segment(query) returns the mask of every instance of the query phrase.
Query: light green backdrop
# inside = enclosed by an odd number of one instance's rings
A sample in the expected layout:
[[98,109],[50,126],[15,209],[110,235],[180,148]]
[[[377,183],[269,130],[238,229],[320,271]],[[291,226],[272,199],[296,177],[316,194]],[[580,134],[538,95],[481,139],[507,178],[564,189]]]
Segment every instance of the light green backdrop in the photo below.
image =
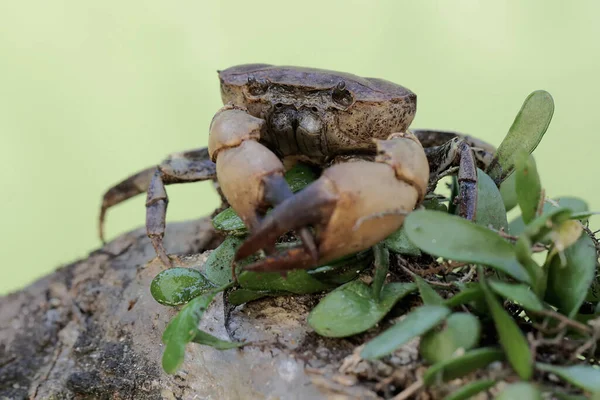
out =
[[[347,1],[140,1],[22,0],[0,2],[0,206],[1,294],[14,290],[61,265],[83,257],[100,244],[96,234],[96,219],[101,196],[106,188],[132,172],[159,162],[166,153],[204,145],[211,116],[221,106],[216,70],[240,63],[261,62],[321,67],[388,79],[409,87],[419,95],[419,111],[413,126],[461,130],[498,145],[527,94],[536,89],[550,90],[556,101],[556,116],[536,155],[548,195],[578,195],[588,200],[595,209],[600,210],[600,189],[597,184],[600,114],[600,3],[596,1]],[[169,222],[199,217],[209,213],[218,201],[209,183],[170,187]],[[115,209],[108,217],[109,238],[144,224],[144,200],[141,196]]]

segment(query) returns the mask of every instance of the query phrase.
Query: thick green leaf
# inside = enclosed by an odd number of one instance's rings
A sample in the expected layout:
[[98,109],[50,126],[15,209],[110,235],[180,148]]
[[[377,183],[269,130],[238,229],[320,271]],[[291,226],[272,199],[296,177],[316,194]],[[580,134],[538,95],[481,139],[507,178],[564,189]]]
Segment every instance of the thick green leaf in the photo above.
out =
[[[284,292],[296,294],[304,294],[320,292],[330,289],[340,284],[355,278],[370,262],[371,256],[370,251],[360,253],[309,271],[305,270],[293,270],[285,277],[278,273],[269,273],[242,271],[238,276],[238,283],[242,288],[254,291],[267,291]],[[203,270],[205,276],[216,285],[222,285],[232,281],[231,267],[235,254],[244,239],[230,236],[225,239],[222,244],[209,255]],[[255,256],[249,258],[238,264],[242,267],[259,259]],[[277,244],[276,249],[280,250],[291,245],[297,245],[297,243]]]
[[425,280],[416,274],[411,274],[419,290],[422,300],[425,305],[443,305],[444,300]]
[[507,212],[513,209],[518,203],[516,189],[516,178],[515,174],[511,174],[507,179],[502,182],[499,189],[502,197],[505,208]]
[[[564,197],[560,197],[554,200],[558,203],[558,207],[568,208],[574,213],[589,211],[589,206],[586,201],[580,198],[574,197],[570,197],[566,196]],[[549,207],[557,208],[557,206],[547,203]]]
[[531,286],[535,294],[542,297],[545,290],[546,282],[545,274],[541,267],[537,264],[533,258],[531,239],[526,235],[521,235],[515,244],[515,250],[517,259],[522,266],[526,269],[531,279]]
[[330,293],[313,309],[308,318],[308,323],[320,335],[328,337],[347,337],[368,330],[379,322],[391,309],[398,301],[408,294],[416,290],[416,285],[409,283],[391,283],[383,286],[379,301],[374,297],[372,288],[359,280],[348,283],[336,289]]
[[317,179],[318,177],[314,169],[308,165],[301,163],[296,163],[290,170],[285,173],[285,178],[292,192],[295,193],[299,191],[309,184]]
[[499,341],[504,350],[511,365],[520,377],[525,380],[529,380],[533,373],[533,359],[526,339],[514,320],[505,310],[488,287],[486,283],[482,279],[481,285],[497,331],[499,336]]
[[525,223],[531,222],[536,216],[542,194],[542,188],[540,178],[538,174],[536,165],[533,159],[525,155],[517,161],[517,167],[515,172],[516,178],[516,187],[518,202],[521,212],[521,217]]
[[467,352],[461,356],[449,359],[431,366],[423,375],[423,380],[426,386],[430,386],[439,382],[444,382],[459,378],[472,372],[485,367],[493,362],[505,360],[505,354],[501,349],[495,348],[478,348]]
[[600,215],[600,212],[586,211],[587,212],[582,212],[574,213],[569,217],[574,220],[578,220],[583,222],[587,221],[590,217],[596,215]]
[[594,393],[600,392],[600,369],[591,366],[581,365],[576,365],[564,367],[541,363],[536,364],[537,369],[554,374],[575,386],[587,391]]
[[[588,206],[586,202],[578,198],[572,197],[560,197],[562,198],[557,198],[551,201],[545,201],[543,208],[542,215],[546,215],[560,208],[565,208],[571,210],[572,213],[582,213],[588,211]],[[509,223],[509,232],[513,235],[520,235],[525,230],[525,225],[521,216],[518,216]]]
[[260,272],[244,271],[238,275],[238,282],[241,288],[257,291],[276,291],[297,294],[306,294],[322,292],[331,289],[334,285],[324,283],[314,277],[305,270],[292,270],[284,277],[280,273],[274,272],[270,273]]
[[564,253],[566,261],[566,265],[562,265],[561,258],[556,256],[552,258],[548,266],[548,284],[546,294],[546,300],[550,303],[558,307],[560,312],[570,317],[574,316],[585,299],[595,277],[597,264],[596,252],[593,241],[587,234],[582,234],[575,244],[566,249]]
[[228,208],[214,216],[212,222],[213,226],[217,231],[225,233],[228,235],[239,236],[243,236],[247,234],[247,229],[245,225],[241,219],[237,214],[232,208]]
[[404,225],[409,239],[427,253],[457,261],[481,264],[493,267],[523,282],[530,283],[530,276],[517,260],[514,247],[496,233],[482,226],[477,225],[459,217],[441,212],[426,210],[420,210],[411,213],[406,219]]
[[524,382],[517,382],[506,387],[495,399],[498,400],[542,400],[542,394],[540,390],[534,385],[530,383]]
[[481,325],[478,318],[468,313],[461,312],[450,315],[447,320],[444,327],[440,331],[433,330],[424,335],[420,343],[420,353],[428,363],[433,364],[455,357],[459,351],[469,350],[477,345],[479,342],[481,330]]
[[513,171],[517,157],[523,152],[530,154],[534,151],[548,128],[554,112],[554,103],[551,95],[547,91],[540,90],[532,93],[526,98],[509,131],[499,147],[493,160],[486,171],[495,182],[500,183],[506,179]]
[[445,212],[448,212],[448,207],[443,203],[442,203],[438,197],[433,197],[431,198],[427,198],[423,201],[422,206],[427,209]]
[[214,250],[210,254],[202,269],[204,276],[210,281],[217,286],[221,286],[232,282],[232,263],[234,259],[235,253],[244,240],[231,236],[229,236]]
[[484,295],[479,285],[463,288],[461,291],[450,298],[445,300],[444,303],[445,306],[452,308],[478,300],[483,299]]
[[248,343],[240,342],[231,342],[220,339],[199,329],[193,339],[193,342],[198,344],[205,345],[212,347],[218,350],[225,350],[242,347]]
[[361,353],[361,358],[372,360],[377,359],[392,353],[401,346],[416,337],[424,334],[442,322],[450,313],[450,309],[442,306],[434,306],[426,305],[417,308],[407,315],[400,321],[366,344]]
[[[595,397],[589,398],[589,397],[582,395],[577,395],[560,392],[559,392],[553,387],[551,388],[547,388],[546,391],[545,391],[548,397],[546,398],[555,398],[558,400],[599,400]],[[553,396],[555,397],[550,397]]]
[[171,374],[175,373],[183,361],[186,345],[194,340],[199,331],[198,325],[204,313],[216,294],[228,288],[229,285],[208,291],[189,302],[170,322],[163,333],[162,340],[165,345],[162,361],[163,368],[167,373]]
[[389,236],[384,240],[384,244],[389,248],[389,250],[395,253],[412,256],[421,256],[421,250],[409,240],[403,226],[401,228]]
[[285,295],[285,293],[282,293],[270,291],[256,291],[245,289],[237,289],[228,294],[227,301],[232,305],[236,306],[250,302],[267,296],[274,296]]
[[353,280],[357,278],[363,270],[371,266],[371,263],[373,259],[373,251],[370,249],[365,251],[337,260],[307,271],[309,275],[315,278],[321,282],[329,285],[338,286]]
[[494,280],[488,282],[489,285],[496,293],[504,298],[519,304],[525,309],[533,311],[540,311],[544,309],[544,307],[542,303],[531,289],[527,286],[523,284],[512,284]]
[[459,194],[459,185],[457,175],[452,175],[451,180],[449,201],[448,204],[448,213],[455,215],[457,211],[457,207],[458,201],[457,203],[457,198]]
[[478,169],[477,172],[478,176],[477,189],[477,205],[475,221],[478,224],[487,227],[491,226],[495,230],[503,229],[507,232],[508,224],[506,213],[506,209],[500,192],[493,180],[482,170]]
[[194,269],[176,267],[162,271],[153,279],[150,289],[152,295],[156,301],[163,305],[172,306],[184,304],[206,291],[214,287],[200,272]]
[[465,400],[470,399],[477,394],[484,391],[489,389],[495,385],[496,381],[492,379],[485,379],[481,380],[475,381],[466,384],[454,392],[444,398],[444,400]]

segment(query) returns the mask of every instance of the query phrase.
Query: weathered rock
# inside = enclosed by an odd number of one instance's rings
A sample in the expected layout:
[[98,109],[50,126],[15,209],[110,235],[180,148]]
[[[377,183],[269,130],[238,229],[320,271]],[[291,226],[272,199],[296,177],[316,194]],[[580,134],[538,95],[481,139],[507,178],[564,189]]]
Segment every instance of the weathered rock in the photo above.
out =
[[[233,308],[226,305],[222,295],[215,300],[203,319],[202,328],[221,338],[229,340],[250,340],[257,344],[242,349],[222,351],[194,344],[188,346],[185,363],[176,375],[166,375],[161,367],[162,346],[161,335],[167,323],[178,310],[154,302],[149,290],[151,280],[163,268],[155,259],[154,251],[143,229],[122,236],[83,260],[64,267],[19,292],[0,298],[0,399],[71,399],[75,398],[120,399],[265,399],[378,398],[370,389],[357,383],[356,376],[339,374],[337,370],[347,356],[351,358],[356,345],[349,341],[324,339],[314,334],[306,323],[306,315],[318,300],[313,296],[301,296],[270,298]],[[207,257],[208,250],[219,242],[208,219],[170,225],[164,240],[170,254],[180,254],[174,261],[181,266],[200,267]]]

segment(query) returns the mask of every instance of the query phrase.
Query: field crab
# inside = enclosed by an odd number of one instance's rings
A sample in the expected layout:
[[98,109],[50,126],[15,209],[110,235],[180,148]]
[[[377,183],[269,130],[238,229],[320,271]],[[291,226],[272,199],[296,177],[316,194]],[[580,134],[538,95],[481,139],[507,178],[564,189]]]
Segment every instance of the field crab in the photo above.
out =
[[[408,89],[389,81],[318,69],[260,64],[246,64],[219,71],[221,94],[224,105],[211,120],[208,147],[171,155],[159,165],[139,172],[109,189],[103,197],[99,229],[102,240],[105,213],[109,208],[140,193],[147,192],[146,229],[158,256],[166,267],[172,264],[163,245],[168,197],[164,185],[210,180],[216,181],[226,200],[249,228],[250,235],[237,251],[236,260],[243,259],[262,249],[268,256],[244,268],[257,271],[284,271],[300,268],[310,268],[371,247],[401,227],[406,214],[416,208],[435,187],[439,177],[449,172],[457,172],[459,187],[457,203],[459,215],[474,220],[477,201],[477,166],[484,168],[492,161],[494,148],[479,140],[453,132],[425,130],[408,130],[416,111],[416,95]],[[297,162],[310,163],[323,171],[317,180],[296,194],[292,193],[282,175]],[[274,244],[279,237],[292,230],[303,241],[301,246],[274,253]]]

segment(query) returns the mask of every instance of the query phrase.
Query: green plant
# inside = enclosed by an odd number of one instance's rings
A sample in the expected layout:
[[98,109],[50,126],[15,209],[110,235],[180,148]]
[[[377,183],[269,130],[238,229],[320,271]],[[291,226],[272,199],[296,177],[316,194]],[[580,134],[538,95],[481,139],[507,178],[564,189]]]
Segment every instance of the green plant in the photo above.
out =
[[[463,399],[490,388],[507,377],[523,381],[507,387],[497,398],[533,399],[550,390],[566,399],[581,393],[600,393],[600,370],[595,368],[596,344],[600,335],[600,302],[598,274],[598,242],[586,224],[592,214],[583,200],[571,198],[547,199],[531,153],[540,142],[550,122],[554,108],[552,97],[544,91],[536,91],[527,98],[487,171],[478,170],[478,200],[476,221],[468,221],[453,215],[453,198],[431,197],[424,202],[424,207],[408,215],[402,228],[372,249],[315,269],[291,271],[285,278],[279,274],[242,271],[234,283],[230,272],[234,254],[247,232],[243,223],[230,208],[213,218],[214,228],[229,235],[210,256],[200,272],[164,271],[153,282],[153,296],[165,305],[187,304],[166,328],[163,339],[166,345],[162,366],[169,373],[175,373],[182,361],[186,343],[193,342],[224,349],[245,345],[221,341],[197,328],[204,311],[216,294],[229,288],[228,302],[237,305],[267,296],[329,292],[312,311],[307,322],[319,335],[339,338],[358,334],[373,328],[406,296],[418,293],[422,304],[414,308],[399,321],[366,343],[361,353],[362,359],[373,360],[386,357],[414,338],[421,337],[419,350],[425,365],[429,366],[422,379],[422,386],[432,386],[478,371],[497,361],[506,362],[504,373],[475,380],[449,395],[447,399]],[[316,178],[313,169],[300,164],[287,173],[286,178],[294,191],[298,191]],[[571,386],[562,389],[548,388],[550,372]],[[507,212],[518,204],[522,214],[508,224]],[[423,259],[437,262],[438,268],[423,269],[418,267]],[[548,352],[552,352],[553,365],[546,363]],[[369,285],[362,278],[365,274],[373,276]],[[497,338],[499,345],[489,346],[490,338]],[[485,335],[488,345],[480,346]]]

